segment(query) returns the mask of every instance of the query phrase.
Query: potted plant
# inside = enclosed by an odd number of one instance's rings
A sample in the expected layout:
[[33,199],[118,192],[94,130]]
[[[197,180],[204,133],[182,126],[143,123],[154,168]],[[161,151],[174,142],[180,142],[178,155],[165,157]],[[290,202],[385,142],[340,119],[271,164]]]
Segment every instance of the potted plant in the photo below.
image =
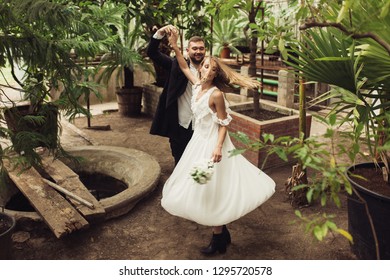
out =
[[244,34],[243,29],[245,26],[245,18],[237,19],[229,19],[225,19],[217,20],[213,21],[213,34],[212,32],[213,53],[220,56],[222,58],[230,58],[230,54],[233,53],[237,55],[241,55],[241,51],[235,47],[241,44],[243,40],[240,31]]
[[[390,62],[390,37],[388,31],[390,27],[388,1],[371,1],[345,1],[341,4],[337,1],[327,1],[326,7],[322,5],[314,6],[308,5],[302,7],[301,14],[308,18],[299,28],[306,32],[302,41],[294,52],[298,55],[299,59],[290,56],[295,63],[290,64],[308,81],[322,82],[332,85],[332,90],[319,98],[319,100],[333,99],[333,110],[341,117],[341,125],[349,124],[352,129],[352,139],[354,143],[354,149],[358,150],[366,146],[371,159],[370,163],[352,165],[345,173],[354,193],[348,199],[349,223],[349,230],[354,240],[352,249],[359,258],[368,259],[390,259],[390,225],[387,220],[390,214],[389,157],[388,152],[390,145],[389,132],[390,80],[389,76]],[[381,178],[385,185],[383,192],[371,184],[377,179]]]
[[[24,1],[20,0],[0,2],[0,69],[2,76],[7,78],[1,84],[1,115],[2,121],[16,120],[8,129],[2,130],[1,137],[12,141],[2,151],[2,158],[10,156],[9,152],[17,152],[13,158],[16,163],[30,165],[40,164],[40,157],[35,147],[46,146],[54,155],[58,156],[66,154],[61,146],[59,136],[60,130],[59,111],[70,119],[79,114],[88,114],[87,110],[78,101],[84,97],[85,89],[92,90],[94,84],[85,80],[86,71],[74,58],[71,54],[73,49],[81,57],[92,57],[102,49],[107,47],[111,42],[107,32],[87,10],[82,10],[72,4],[64,4],[64,1]],[[20,104],[9,95],[13,88],[21,92],[24,112],[20,111]],[[4,76],[4,72],[9,69],[12,77]],[[53,92],[59,92],[57,97],[53,97]],[[22,75],[16,75],[19,68]]]
[[98,66],[105,68],[100,78],[107,81],[115,72],[122,86],[118,87],[116,92],[117,96],[119,112],[124,116],[136,116],[141,113],[143,88],[140,86],[135,86],[134,73],[137,66],[141,67],[144,70],[151,72],[150,64],[145,60],[141,54],[142,46],[142,28],[139,15],[135,15],[131,7],[121,3],[116,4],[108,1],[103,4],[101,9],[107,13],[113,15],[114,20],[105,23],[112,31],[113,35],[117,37],[116,45],[107,53],[103,56],[101,64]]

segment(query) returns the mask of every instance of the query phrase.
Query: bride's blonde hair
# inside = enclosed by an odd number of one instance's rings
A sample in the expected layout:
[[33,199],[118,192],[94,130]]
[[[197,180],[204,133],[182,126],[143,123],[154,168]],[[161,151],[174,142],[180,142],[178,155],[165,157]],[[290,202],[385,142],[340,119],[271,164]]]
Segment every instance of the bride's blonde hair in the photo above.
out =
[[261,83],[254,78],[246,76],[241,75],[214,56],[205,57],[201,64],[201,68],[208,57],[210,59],[209,63],[211,68],[217,66],[216,76],[213,80],[213,84],[223,91],[227,91],[233,88],[234,85],[250,89],[255,89],[260,87]]

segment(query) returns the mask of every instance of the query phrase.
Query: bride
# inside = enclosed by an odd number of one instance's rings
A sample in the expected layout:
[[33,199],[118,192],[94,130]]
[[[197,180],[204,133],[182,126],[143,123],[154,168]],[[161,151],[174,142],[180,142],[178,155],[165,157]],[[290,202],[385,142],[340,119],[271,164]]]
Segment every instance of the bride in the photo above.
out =
[[[227,132],[227,128],[231,121],[230,110],[223,92],[235,85],[247,88],[258,88],[261,84],[254,79],[239,74],[215,57],[205,57],[200,66],[198,76],[192,74],[177,44],[178,33],[175,28],[169,35],[169,41],[176,55],[181,69],[193,86],[192,104],[194,133],[181,158],[163,187],[162,207],[169,213],[195,222],[199,224],[213,227],[213,234],[210,244],[200,251],[205,254],[225,253],[227,245],[232,241],[226,225],[251,212],[271,197],[275,191],[275,182],[267,175],[247,160],[241,155],[229,157],[229,153],[234,147]],[[197,180],[199,173],[194,164],[201,162],[200,166],[206,166],[206,171],[210,171],[203,180]]]

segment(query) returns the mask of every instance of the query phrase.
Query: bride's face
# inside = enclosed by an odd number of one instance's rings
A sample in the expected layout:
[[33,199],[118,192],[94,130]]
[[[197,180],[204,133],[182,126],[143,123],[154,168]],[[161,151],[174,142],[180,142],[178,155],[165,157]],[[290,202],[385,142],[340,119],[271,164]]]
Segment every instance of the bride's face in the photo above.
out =
[[211,81],[216,77],[217,73],[217,66],[215,62],[214,61],[210,61],[210,58],[205,58],[205,59],[200,70],[201,76],[203,81]]

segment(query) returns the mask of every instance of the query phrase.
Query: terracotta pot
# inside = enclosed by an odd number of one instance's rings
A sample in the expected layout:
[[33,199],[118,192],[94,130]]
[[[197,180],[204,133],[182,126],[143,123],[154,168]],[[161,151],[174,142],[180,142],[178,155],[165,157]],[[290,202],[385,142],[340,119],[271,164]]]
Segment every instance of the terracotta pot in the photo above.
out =
[[230,58],[230,54],[231,52],[229,48],[228,47],[224,47],[221,51],[220,54],[220,58]]

